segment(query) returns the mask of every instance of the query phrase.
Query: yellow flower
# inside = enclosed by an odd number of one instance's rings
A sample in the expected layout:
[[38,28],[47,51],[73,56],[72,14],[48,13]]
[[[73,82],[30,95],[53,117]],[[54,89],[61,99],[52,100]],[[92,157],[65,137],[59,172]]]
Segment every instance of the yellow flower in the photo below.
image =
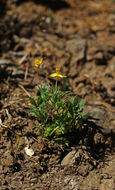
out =
[[35,61],[35,66],[39,68],[39,67],[42,63],[43,62],[43,58],[41,57]]
[[51,74],[50,77],[57,77],[61,78],[65,78],[67,77],[61,74],[60,73],[60,68],[56,68],[56,73]]

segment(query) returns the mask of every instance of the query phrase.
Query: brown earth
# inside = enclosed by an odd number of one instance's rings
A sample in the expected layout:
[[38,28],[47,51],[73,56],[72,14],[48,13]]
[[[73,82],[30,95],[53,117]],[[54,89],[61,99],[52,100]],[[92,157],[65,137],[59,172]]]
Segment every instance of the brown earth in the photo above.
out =
[[[67,0],[63,1],[59,0],[28,1],[14,0],[0,1],[0,190],[95,190],[115,190],[115,1],[113,0],[86,0]],[[68,147],[62,144],[53,141],[47,142],[41,136],[36,134],[38,123],[37,119],[31,116],[29,112],[29,100],[28,96],[30,95],[36,98],[38,93],[38,85],[45,84],[54,84],[55,81],[51,80],[49,75],[54,72],[56,67],[60,67],[62,72],[68,76],[68,83],[65,87],[71,91],[73,95],[78,94],[80,98],[84,98],[88,101],[84,108],[85,112],[89,114],[89,119],[86,126],[79,134],[72,134],[70,143]],[[40,56],[44,58],[42,70],[37,70],[34,65],[34,60]],[[29,156],[26,151],[27,147],[35,152],[33,156]],[[58,85],[62,86],[61,80]]]

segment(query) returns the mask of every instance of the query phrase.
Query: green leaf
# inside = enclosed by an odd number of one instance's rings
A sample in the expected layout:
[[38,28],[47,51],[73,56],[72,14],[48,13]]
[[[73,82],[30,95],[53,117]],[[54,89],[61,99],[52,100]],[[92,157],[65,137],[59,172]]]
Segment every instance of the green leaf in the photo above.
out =
[[86,100],[84,99],[80,101],[79,106],[82,107],[86,102]]
[[37,130],[37,134],[40,134],[38,133],[42,130],[43,126],[39,127],[39,129]]
[[66,134],[68,130],[68,129],[65,124],[62,124],[60,129],[61,129],[62,134]]
[[41,97],[39,96],[37,100],[37,104],[40,105],[43,101]]
[[53,125],[47,125],[45,128],[45,130],[43,136],[45,137],[49,137],[53,134],[52,130],[53,132]]
[[72,114],[71,116],[70,111],[69,113],[68,111],[67,116],[69,119],[72,118]]
[[66,138],[60,137],[56,138],[55,137],[55,141],[61,141],[67,146],[69,146],[69,144]]
[[71,106],[72,105],[74,105],[74,99],[70,99]]
[[76,95],[74,99],[74,105],[77,105],[78,103],[78,95]]
[[83,110],[83,108],[79,108],[78,111],[78,112],[82,112]]
[[59,100],[57,103],[56,101],[56,109],[58,109],[61,105],[62,104]]
[[30,107],[32,108],[29,110],[31,113],[34,113],[38,111],[38,109],[34,107]]
[[88,118],[88,114],[84,114],[84,113],[80,115],[83,120],[87,119]]
[[35,101],[32,97],[29,97],[29,100],[32,105],[37,106],[36,102]]
[[37,109],[35,108],[31,108],[30,111],[31,112],[33,116],[35,116],[39,117],[39,113]]

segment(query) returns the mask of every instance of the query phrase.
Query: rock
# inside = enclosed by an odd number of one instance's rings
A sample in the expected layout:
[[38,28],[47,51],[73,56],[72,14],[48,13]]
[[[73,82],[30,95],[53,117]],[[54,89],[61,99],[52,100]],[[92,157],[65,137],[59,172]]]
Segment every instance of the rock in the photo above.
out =
[[76,152],[76,150],[73,150],[67,154],[63,159],[61,163],[62,166],[69,166],[78,165],[78,164],[80,161],[80,156],[79,152]]
[[75,37],[77,36],[73,37],[73,39],[68,40],[66,46],[66,50],[70,52],[74,55],[76,56],[77,53],[77,59],[79,60],[84,58],[85,52],[86,41],[84,39],[79,36]]
[[34,153],[33,149],[28,148],[28,147],[29,146],[25,147],[25,151],[28,156],[32,157],[34,154]]
[[88,114],[89,116],[90,118],[91,116],[91,121],[97,125],[98,126],[102,127],[102,129],[101,129],[103,133],[107,134],[111,133],[111,129],[114,133],[115,129],[115,127],[114,123],[115,119],[115,113],[112,109],[112,111],[107,110],[109,109],[104,107],[105,106],[97,105],[94,103],[94,105],[88,105],[84,106],[84,112]]
[[94,121],[97,125],[102,126],[105,120],[107,114],[105,109],[101,106],[94,106],[96,105],[92,106],[94,105],[88,106],[90,105],[86,106],[85,105],[84,110],[93,120],[94,118]]

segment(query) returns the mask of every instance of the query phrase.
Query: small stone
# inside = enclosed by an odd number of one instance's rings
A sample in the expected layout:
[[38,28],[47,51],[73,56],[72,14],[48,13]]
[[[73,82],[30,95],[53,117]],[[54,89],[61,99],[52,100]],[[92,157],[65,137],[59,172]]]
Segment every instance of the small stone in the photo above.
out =
[[28,148],[28,147],[29,146],[25,147],[25,151],[28,156],[32,157],[34,154],[34,153],[33,149]]
[[68,166],[66,165],[70,166],[73,165],[74,160],[73,159],[74,156],[76,152],[74,149],[73,151],[69,152],[63,159],[61,163],[62,166]]
[[61,163],[62,166],[70,166],[77,165],[80,161],[80,156],[79,152],[76,152],[76,150],[73,150],[67,154],[63,159]]

